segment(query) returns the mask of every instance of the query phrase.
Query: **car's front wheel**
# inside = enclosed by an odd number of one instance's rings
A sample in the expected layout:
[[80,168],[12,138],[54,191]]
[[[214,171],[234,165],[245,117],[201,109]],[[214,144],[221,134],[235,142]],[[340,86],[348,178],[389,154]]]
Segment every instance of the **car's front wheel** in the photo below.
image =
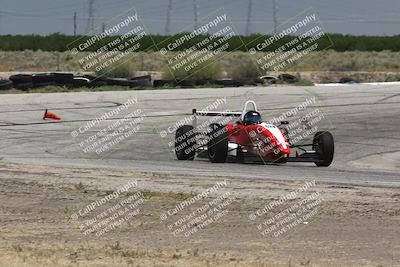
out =
[[334,140],[332,134],[329,132],[317,132],[314,137],[313,142],[313,149],[317,154],[319,158],[319,161],[314,163],[318,166],[321,167],[326,167],[330,166],[333,160],[334,152]]
[[195,156],[196,150],[196,134],[195,134],[193,126],[189,125],[183,125],[176,130],[175,139],[175,153],[177,157],[178,160],[193,160]]

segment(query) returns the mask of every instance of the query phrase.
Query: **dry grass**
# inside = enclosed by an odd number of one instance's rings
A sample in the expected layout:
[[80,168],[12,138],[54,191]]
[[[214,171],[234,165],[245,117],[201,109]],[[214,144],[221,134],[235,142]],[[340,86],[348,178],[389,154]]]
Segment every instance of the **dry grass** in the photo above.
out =
[[[358,51],[350,52],[339,52],[328,50],[326,51],[314,52],[310,55],[303,58],[295,65],[290,67],[290,71],[400,71],[400,52],[383,51],[381,52],[362,52]],[[0,71],[55,71],[58,69],[65,71],[73,71],[78,72],[83,70],[79,66],[78,58],[73,56],[68,52],[58,52],[28,51],[8,52],[0,51]],[[154,52],[148,53],[139,53],[134,55],[131,61],[132,67],[137,71],[143,70],[150,71],[163,71],[165,64],[165,58],[161,57],[159,53]],[[233,73],[236,67],[250,60],[248,53],[239,52],[225,54],[218,62],[225,74]]]
[[[362,187],[343,188],[320,184],[313,191],[323,192],[326,204],[323,212],[310,225],[301,227],[281,239],[265,240],[256,229],[257,223],[248,220],[249,212],[298,187],[301,182],[282,182],[260,181],[249,184],[246,178],[227,185],[226,191],[237,192],[237,198],[231,205],[228,217],[211,225],[191,238],[174,237],[160,217],[163,212],[176,206],[181,200],[189,198],[209,187],[221,178],[209,177],[176,176],[166,174],[94,169],[75,169],[2,163],[1,167],[0,184],[4,194],[0,195],[1,208],[0,219],[2,226],[0,233],[0,266],[266,266],[393,266],[398,262],[398,204],[398,193],[395,189]],[[126,183],[127,178],[138,180],[141,191],[146,199],[141,208],[141,214],[126,224],[101,237],[82,235],[78,226],[83,220],[75,221],[70,219],[71,214]],[[186,212],[203,206],[213,198],[202,199]],[[107,204],[102,210],[115,204],[116,200]],[[334,235],[337,241],[331,241],[326,238]],[[169,223],[188,213],[184,212]],[[361,248],[354,244],[362,244]]]
[[[306,261],[294,264],[289,260],[285,263],[271,263],[267,260],[258,259],[250,260],[244,260],[239,257],[225,253],[213,253],[215,254],[204,253],[198,249],[188,250],[171,249],[167,250],[142,248],[138,247],[134,248],[121,245],[119,243],[111,244],[105,244],[101,246],[87,242],[73,247],[63,244],[48,246],[41,245],[37,246],[24,246],[16,245],[9,248],[8,251],[2,251],[0,258],[0,262],[6,266],[14,267],[19,266],[178,266],[231,266],[240,267],[244,266],[265,267],[281,267],[310,266],[319,266]],[[338,266],[336,265],[323,265],[326,266]]]

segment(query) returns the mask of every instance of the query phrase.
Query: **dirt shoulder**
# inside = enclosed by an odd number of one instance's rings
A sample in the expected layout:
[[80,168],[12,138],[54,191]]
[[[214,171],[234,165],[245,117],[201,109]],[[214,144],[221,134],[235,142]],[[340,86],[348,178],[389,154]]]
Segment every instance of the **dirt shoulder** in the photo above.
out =
[[252,179],[231,179],[227,177],[194,177],[94,169],[75,169],[1,163],[0,168],[0,266],[108,266],[112,265],[131,266],[266,266],[400,266],[400,193],[398,189],[324,184],[315,184],[311,181],[283,182]]

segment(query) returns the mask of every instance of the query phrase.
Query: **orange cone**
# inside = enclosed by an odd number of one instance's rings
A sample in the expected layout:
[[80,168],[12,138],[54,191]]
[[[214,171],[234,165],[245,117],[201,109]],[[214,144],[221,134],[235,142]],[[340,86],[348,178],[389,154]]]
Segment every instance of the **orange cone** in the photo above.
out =
[[57,120],[61,120],[61,117],[60,117],[56,115],[51,112],[49,112],[46,108],[43,118],[43,120],[50,119]]

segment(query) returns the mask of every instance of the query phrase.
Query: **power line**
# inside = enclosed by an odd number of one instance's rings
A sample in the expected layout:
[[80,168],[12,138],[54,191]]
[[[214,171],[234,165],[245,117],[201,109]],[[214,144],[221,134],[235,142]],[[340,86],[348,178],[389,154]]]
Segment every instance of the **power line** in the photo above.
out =
[[[400,24],[400,19],[396,18],[392,18],[387,16],[385,19],[376,19],[357,17],[350,18],[346,17],[325,17],[320,23],[359,23],[382,24]],[[48,20],[49,18],[53,20],[67,20],[71,21],[71,16],[62,16],[56,15],[52,12],[51,14],[33,13],[23,13],[12,11],[6,11],[2,10],[0,14],[3,18],[7,17],[11,17],[14,19],[44,19]],[[264,23],[269,22],[275,23],[274,20],[269,18],[260,18],[256,19],[251,19],[251,25]],[[188,22],[193,21],[192,17],[185,18],[171,18],[170,21],[173,22]],[[237,18],[232,21],[236,24],[246,24],[248,19],[239,19]],[[165,19],[161,19],[155,18],[153,19],[145,18],[146,21],[165,22]],[[77,21],[81,21],[88,20],[88,16],[77,16]],[[97,19],[102,19],[106,20],[111,18],[103,16],[101,17],[96,16]],[[150,13],[142,12],[139,14],[152,14],[153,12]]]

